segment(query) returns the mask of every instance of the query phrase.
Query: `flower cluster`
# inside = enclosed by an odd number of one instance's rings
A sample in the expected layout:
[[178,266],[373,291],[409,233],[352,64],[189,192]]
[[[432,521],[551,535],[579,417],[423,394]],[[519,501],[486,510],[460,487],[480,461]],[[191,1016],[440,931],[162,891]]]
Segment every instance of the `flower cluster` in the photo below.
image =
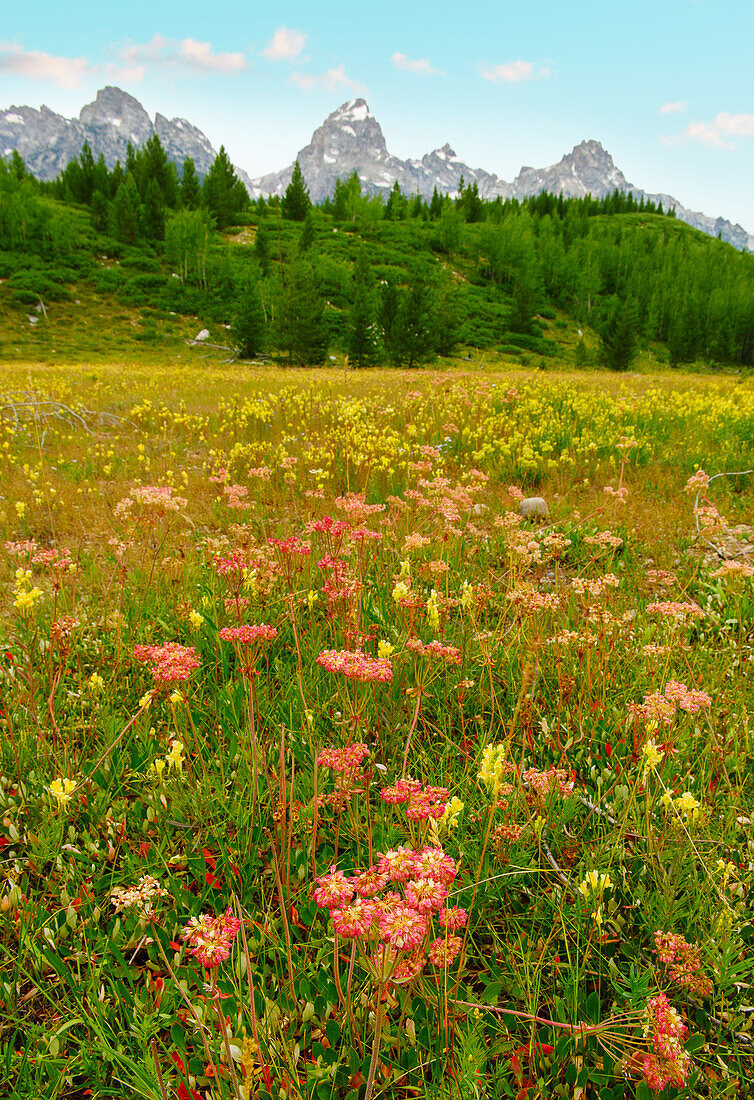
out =
[[[356,871],[349,877],[333,867],[329,873],[319,878],[313,896],[319,906],[328,908],[338,935],[355,941],[365,966],[375,982],[406,982],[422,971],[428,955],[434,966],[443,967],[450,965],[461,949],[461,941],[454,933],[465,925],[467,916],[463,908],[446,906],[447,891],[457,874],[455,861],[441,849],[428,847],[416,850],[400,846],[379,857],[378,864],[365,871]],[[445,933],[431,941],[431,921],[434,914]]]
[[216,967],[223,961],[229,957],[232,944],[241,926],[241,921],[233,916],[230,906],[225,913],[214,917],[204,914],[199,917],[191,917],[182,932],[182,940],[190,946],[190,953],[204,966],[208,968]]
[[259,625],[243,624],[239,626],[222,628],[219,632],[220,639],[246,645],[252,645],[262,642],[272,642],[277,636],[277,629],[263,623]]
[[134,908],[140,916],[148,920],[155,916],[155,903],[158,898],[170,895],[169,891],[161,886],[157,880],[152,875],[144,875],[137,884],[129,887],[117,886],[111,890],[111,902],[117,912],[130,908]]
[[709,978],[700,973],[701,963],[699,948],[687,942],[682,935],[658,931],[654,933],[655,945],[658,961],[666,965],[668,979],[673,983],[702,997],[711,996],[712,984]]
[[360,767],[363,761],[369,753],[368,747],[364,743],[355,742],[341,749],[329,748],[321,750],[317,757],[317,766],[326,767],[339,774],[348,773]]
[[180,681],[187,681],[193,670],[201,665],[195,647],[188,647],[175,643],[167,643],[161,646],[136,645],[134,649],[134,655],[137,661],[143,664],[151,664],[150,670],[156,684],[160,686]]
[[409,638],[406,643],[406,648],[415,655],[435,659],[444,660],[447,664],[456,665],[461,664],[461,652],[456,646],[445,645],[437,640],[425,644],[417,638]]
[[392,804],[401,804],[406,803],[406,815],[409,820],[425,820],[430,817],[436,820],[442,818],[445,813],[449,792],[446,788],[428,786],[424,786],[418,781],[409,778],[400,780],[391,787],[384,788],[381,792],[382,801]]
[[653,1050],[642,1058],[642,1070],[645,1081],[650,1088],[661,1091],[668,1083],[677,1088],[684,1088],[691,1063],[691,1056],[684,1050],[683,1043],[688,1034],[688,1030],[675,1010],[669,1003],[664,993],[660,993],[647,1001],[645,1035],[651,1038]]
[[341,674],[348,678],[363,682],[389,682],[393,674],[392,666],[389,659],[371,658],[359,650],[354,651],[344,650],[326,650],[321,652],[317,658],[317,663],[328,671]]

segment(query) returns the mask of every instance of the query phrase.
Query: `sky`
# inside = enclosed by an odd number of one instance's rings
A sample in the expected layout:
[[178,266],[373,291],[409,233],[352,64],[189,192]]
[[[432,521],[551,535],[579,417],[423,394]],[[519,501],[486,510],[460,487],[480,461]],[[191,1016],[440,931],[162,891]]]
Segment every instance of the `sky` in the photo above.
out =
[[80,0],[66,4],[44,0],[28,6],[0,0],[0,111],[13,105],[46,106],[71,118],[106,84],[115,84],[139,98],[149,113],[188,118],[253,178],[290,164],[324,118],[346,100],[363,95],[382,127],[389,151],[402,158],[418,157],[448,141],[462,160],[512,181],[522,165],[545,168],[584,139],[600,140],[629,181],[647,191],[670,193],[686,207],[738,222],[754,234],[754,81],[750,57],[754,30],[753,0],[463,0],[382,0],[378,3],[295,2],[135,0]]

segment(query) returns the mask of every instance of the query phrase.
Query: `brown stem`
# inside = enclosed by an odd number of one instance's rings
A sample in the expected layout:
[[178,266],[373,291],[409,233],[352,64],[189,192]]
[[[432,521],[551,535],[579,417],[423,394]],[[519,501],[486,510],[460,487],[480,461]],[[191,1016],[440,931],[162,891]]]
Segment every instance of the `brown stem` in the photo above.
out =
[[384,985],[381,984],[378,988],[377,995],[377,1006],[371,1059],[365,1095],[365,1100],[371,1100],[374,1089],[374,1084],[378,1060],[382,1028],[384,1022],[385,1014],[383,999],[384,989]]
[[408,756],[413,735],[417,726],[422,694],[421,686],[417,684],[417,696],[415,709],[410,728],[408,734],[404,751],[402,772],[401,779],[405,781],[407,766]]

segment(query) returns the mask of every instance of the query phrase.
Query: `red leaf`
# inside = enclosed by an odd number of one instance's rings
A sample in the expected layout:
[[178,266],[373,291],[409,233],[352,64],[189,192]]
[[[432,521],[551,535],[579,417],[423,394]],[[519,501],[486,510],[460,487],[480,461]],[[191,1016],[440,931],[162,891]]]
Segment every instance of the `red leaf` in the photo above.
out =
[[151,846],[151,841],[142,841],[139,845],[139,853],[142,858],[146,858],[148,856]]
[[220,889],[222,888],[219,880],[213,875],[211,871],[208,871],[205,876],[206,884],[215,889]]
[[214,870],[216,867],[217,860],[215,856],[211,852],[211,851],[205,848],[202,848],[202,853],[206,864],[210,870]]

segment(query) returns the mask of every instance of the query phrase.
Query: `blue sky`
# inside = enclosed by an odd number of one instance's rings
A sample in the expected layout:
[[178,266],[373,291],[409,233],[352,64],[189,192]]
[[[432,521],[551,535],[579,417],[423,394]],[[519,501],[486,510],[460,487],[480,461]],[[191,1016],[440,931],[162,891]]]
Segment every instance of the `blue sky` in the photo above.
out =
[[690,208],[730,218],[754,233],[754,82],[750,57],[754,30],[754,4],[749,0],[510,0],[437,2],[382,0],[378,3],[282,2],[278,4],[216,0],[212,3],[79,0],[66,6],[44,0],[30,6],[5,3],[0,31],[0,107],[44,104],[71,117],[106,83],[118,84],[141,100],[151,115],[184,116],[201,128],[217,148],[224,143],[235,162],[254,176],[288,165],[319,123],[344,100],[363,94],[383,128],[390,151],[402,157],[418,156],[448,141],[464,161],[511,180],[523,164],[540,167],[554,163],[582,139],[599,139],[629,180],[647,190],[669,192]]

